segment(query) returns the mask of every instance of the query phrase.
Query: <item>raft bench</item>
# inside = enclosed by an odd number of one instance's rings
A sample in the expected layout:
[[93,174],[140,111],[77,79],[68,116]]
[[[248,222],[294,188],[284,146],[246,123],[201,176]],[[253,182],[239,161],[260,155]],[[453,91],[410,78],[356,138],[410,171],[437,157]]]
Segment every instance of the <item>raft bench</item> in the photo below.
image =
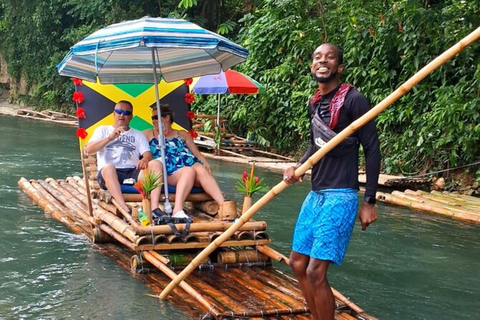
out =
[[[100,199],[110,204],[112,198],[109,192],[101,188],[97,180],[97,164],[96,155],[88,154],[84,151],[83,158],[85,170],[85,174],[87,174],[90,185],[92,188],[92,196],[95,198]],[[192,202],[201,202],[214,200],[211,196],[203,191],[203,189],[195,186],[187,197],[185,201]],[[121,185],[122,193],[126,202],[142,202],[142,197],[133,186],[127,185]],[[168,185],[169,201],[174,202],[175,200],[175,195],[176,187]],[[164,190],[162,186],[162,194],[164,194]],[[164,196],[162,200],[165,200]]]

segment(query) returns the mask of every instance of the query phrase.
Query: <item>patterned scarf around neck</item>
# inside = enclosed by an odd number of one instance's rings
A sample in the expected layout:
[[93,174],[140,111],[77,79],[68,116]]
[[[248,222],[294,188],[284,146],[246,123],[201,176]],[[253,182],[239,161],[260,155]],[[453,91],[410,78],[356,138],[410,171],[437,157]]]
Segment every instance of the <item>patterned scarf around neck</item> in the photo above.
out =
[[[334,129],[338,122],[339,112],[344,103],[346,95],[350,89],[355,87],[350,84],[343,83],[334,95],[330,103],[329,107],[329,111],[331,116],[329,125],[330,129]],[[321,100],[322,96],[320,93],[320,89],[317,89],[311,103],[314,104]]]

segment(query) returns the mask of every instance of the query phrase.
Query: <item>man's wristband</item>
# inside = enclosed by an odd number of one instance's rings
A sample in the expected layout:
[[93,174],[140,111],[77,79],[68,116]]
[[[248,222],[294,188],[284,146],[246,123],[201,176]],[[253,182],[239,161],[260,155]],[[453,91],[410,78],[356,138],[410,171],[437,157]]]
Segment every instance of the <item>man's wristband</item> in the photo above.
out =
[[375,197],[367,196],[365,198],[364,196],[364,201],[370,204],[374,205],[376,202],[376,201]]

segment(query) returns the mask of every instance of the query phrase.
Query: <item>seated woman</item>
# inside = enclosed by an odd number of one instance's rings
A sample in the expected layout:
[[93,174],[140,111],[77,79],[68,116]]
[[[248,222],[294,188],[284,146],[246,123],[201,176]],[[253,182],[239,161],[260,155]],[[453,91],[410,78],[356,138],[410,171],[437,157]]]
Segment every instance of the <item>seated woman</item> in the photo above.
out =
[[[168,184],[176,187],[175,203],[172,216],[180,218],[187,217],[183,210],[183,203],[193,187],[194,186],[201,187],[207,193],[221,206],[224,201],[224,197],[216,181],[211,172],[211,168],[206,158],[202,155],[193,141],[187,132],[173,129],[172,124],[174,121],[174,114],[168,105],[161,104],[161,119],[163,126],[163,133],[165,137],[165,152],[167,176]],[[159,126],[157,109],[153,106],[152,111],[152,122],[154,126],[153,130],[147,130],[143,131],[149,143],[152,154],[154,159],[160,160],[161,154],[158,138],[159,132]]]

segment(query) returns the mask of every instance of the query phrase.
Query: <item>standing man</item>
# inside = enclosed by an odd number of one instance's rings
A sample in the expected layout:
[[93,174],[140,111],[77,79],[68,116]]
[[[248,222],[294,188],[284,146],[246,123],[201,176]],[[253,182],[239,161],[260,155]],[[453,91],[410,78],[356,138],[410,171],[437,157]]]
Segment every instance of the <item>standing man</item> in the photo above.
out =
[[[327,271],[331,262],[339,266],[344,257],[352,232],[358,209],[358,171],[359,143],[365,152],[367,180],[364,201],[358,214],[363,230],[370,224],[377,220],[375,201],[380,165],[380,156],[378,136],[375,124],[372,120],[331,151],[312,168],[312,188],[303,203],[295,228],[290,259],[290,265],[296,276],[314,320],[333,320],[335,311],[334,297],[327,279]],[[312,56],[311,74],[319,84],[314,97],[309,103],[308,110],[310,121],[310,146],[297,166],[286,169],[284,173],[284,181],[288,184],[292,184],[303,179],[294,175],[295,170],[323,145],[370,109],[370,105],[366,98],[352,86],[340,83],[340,76],[344,69],[342,52],[337,46],[326,43],[316,48]]]
[[[134,179],[136,182],[140,175],[140,171],[147,168],[157,174],[162,172],[161,165],[159,161],[152,161],[152,155],[150,151],[148,142],[145,137],[141,132],[129,127],[129,124],[133,116],[133,105],[128,101],[121,100],[116,104],[113,112],[114,122],[113,126],[100,126],[96,128],[89,142],[85,147],[86,153],[97,153],[97,163],[98,171],[97,178],[102,189],[107,189],[122,209],[128,212],[130,211],[125,202],[122,194],[120,184],[123,184],[125,179]],[[160,195],[160,188],[156,188],[151,194],[152,204],[152,209],[157,209]]]

